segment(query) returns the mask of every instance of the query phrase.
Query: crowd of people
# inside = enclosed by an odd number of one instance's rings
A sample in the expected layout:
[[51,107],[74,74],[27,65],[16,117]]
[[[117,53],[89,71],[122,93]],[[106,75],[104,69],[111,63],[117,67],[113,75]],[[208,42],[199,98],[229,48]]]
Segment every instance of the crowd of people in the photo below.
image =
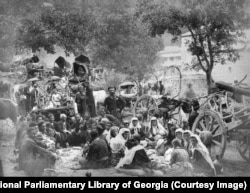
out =
[[[37,94],[39,89],[36,82],[32,82],[29,86],[24,88],[23,93],[25,99],[24,105],[29,115],[21,117],[16,137],[15,145],[19,166],[17,169],[24,170],[31,176],[42,175],[44,168],[53,168],[58,157],[58,149],[73,147],[77,146],[82,147],[82,156],[79,160],[79,167],[72,168],[73,170],[80,169],[95,169],[113,167],[117,169],[123,168],[130,169],[157,169],[163,171],[165,175],[183,174],[190,175],[195,169],[200,168],[199,172],[208,175],[215,175],[216,171],[208,150],[199,137],[191,132],[189,127],[177,125],[170,122],[167,125],[156,112],[147,122],[143,114],[139,114],[129,119],[123,119],[122,115],[122,111],[125,107],[127,102],[123,97],[116,95],[116,87],[108,87],[109,95],[104,101],[103,106],[99,106],[96,113],[93,94],[88,84],[81,84],[77,86],[77,91],[72,100],[75,105],[75,116],[70,116],[65,112],[61,112],[58,119],[53,113],[45,114],[40,111],[36,111],[35,107],[38,99]],[[52,80],[47,89],[50,100],[51,108],[55,108],[62,107],[62,96]],[[148,94],[152,94],[151,91],[158,90],[160,95],[164,95],[165,89],[161,81],[152,87],[150,83],[144,90]],[[188,90],[185,94],[187,99],[191,99],[196,96],[189,84]]]
[[91,116],[87,110],[84,114],[77,114],[71,118],[64,113],[60,114],[60,120],[56,122],[53,114],[44,115],[40,113],[31,112],[29,116],[21,119],[17,133],[15,146],[18,153],[19,169],[24,170],[32,176],[42,173],[43,169],[53,167],[57,159],[57,150],[63,148],[78,146],[82,147],[82,156],[79,162],[79,167],[72,168],[73,170],[84,169],[96,169],[112,167],[118,169],[122,168],[129,169],[157,169],[163,171],[165,175],[190,175],[194,172],[204,175],[216,175],[216,170],[208,150],[201,140],[199,136],[194,134],[187,128],[181,128],[174,124],[163,125],[161,119],[157,115],[153,117],[147,122],[143,121],[143,116],[139,114],[129,120],[120,118],[119,114],[120,110],[116,102],[120,100],[113,95],[115,88],[109,87],[110,95],[105,101],[103,106],[98,109],[98,116]]

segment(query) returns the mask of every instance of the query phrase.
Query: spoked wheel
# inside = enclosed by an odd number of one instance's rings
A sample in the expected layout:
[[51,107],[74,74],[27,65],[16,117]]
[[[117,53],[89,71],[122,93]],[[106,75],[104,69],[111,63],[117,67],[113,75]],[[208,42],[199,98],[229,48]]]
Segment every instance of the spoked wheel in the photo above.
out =
[[22,65],[18,65],[15,70],[15,76],[16,82],[22,83],[26,81],[28,77],[28,73],[26,67],[27,66]]
[[141,114],[143,115],[143,119],[145,120],[149,119],[149,117],[153,115],[155,111],[156,110],[158,109],[157,104],[153,97],[152,97],[149,95],[142,95],[135,103],[133,112],[135,116],[137,114]]
[[216,158],[218,155],[221,159],[223,157],[226,147],[226,129],[223,122],[220,117],[216,112],[208,110],[207,110],[200,114],[199,114],[194,123],[192,128],[192,132],[199,135],[203,143],[205,144],[209,151],[212,158]]
[[237,148],[242,158],[249,163],[250,163],[250,134],[246,134],[248,135],[240,135],[237,142]]

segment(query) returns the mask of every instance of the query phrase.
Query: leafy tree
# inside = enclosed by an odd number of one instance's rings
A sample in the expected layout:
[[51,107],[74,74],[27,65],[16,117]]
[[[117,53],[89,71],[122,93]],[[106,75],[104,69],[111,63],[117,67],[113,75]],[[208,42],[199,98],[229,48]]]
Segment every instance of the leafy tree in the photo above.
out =
[[18,46],[26,49],[29,48],[34,52],[38,51],[42,48],[49,53],[55,53],[55,46],[57,45],[63,47],[67,53],[72,53],[76,54],[80,51],[81,52],[85,52],[85,48],[92,37],[93,32],[95,27],[95,22],[94,18],[86,12],[81,9],[81,2],[74,1],[74,2],[68,0],[64,1],[60,0],[55,0],[48,6],[42,7],[39,15],[35,18],[31,19],[29,18],[22,21],[22,25],[19,30],[17,41]]
[[121,72],[125,73],[130,74],[132,78],[140,82],[144,77],[145,73],[151,70],[151,67],[154,62],[156,58],[156,54],[162,47],[159,40],[160,39],[149,37],[147,33],[146,27],[135,15],[134,2],[128,0],[124,1],[124,0],[117,1],[117,0],[113,1],[109,1],[104,6],[97,10],[94,8],[98,13],[97,20],[100,27],[96,32],[95,36],[90,46],[92,51],[93,62],[97,64],[102,64]]
[[17,32],[23,18],[34,18],[35,15],[39,13],[40,7],[42,6],[43,2],[44,1],[36,0],[1,0],[0,3],[0,57],[2,62],[9,62],[12,57],[17,51],[15,47],[16,45],[16,40]]
[[234,49],[233,46],[240,37],[244,37],[244,30],[249,27],[249,15],[246,9],[249,5],[248,0],[208,0],[210,1],[202,0],[182,0],[182,6],[173,6],[166,9],[162,6],[158,6],[158,9],[155,9],[148,14],[143,15],[144,21],[145,22],[150,24],[149,32],[152,36],[161,35],[167,32],[174,36],[173,40],[177,40],[183,32],[189,31],[191,39],[189,43],[189,51],[196,57],[198,62],[197,64],[206,74],[208,89],[209,93],[213,85],[212,70],[216,64],[225,64],[227,60],[235,62],[239,57],[238,51]]
[[88,54],[92,59],[92,63],[96,65],[101,64],[109,68],[112,68],[119,72],[127,73],[134,77],[138,77],[138,81],[142,80],[145,73],[154,62],[156,56],[156,52],[161,49],[158,39],[148,36],[147,31],[144,24],[142,24],[141,20],[134,16],[133,0],[95,0],[91,1],[85,0],[72,2],[67,0],[67,2],[60,0],[50,0],[51,6],[43,7],[37,17],[33,18],[29,18],[22,21],[22,26],[19,31],[17,43],[21,48],[31,48],[33,52],[37,51],[41,48],[45,49],[48,53],[54,53],[54,46],[58,45],[64,48],[66,52],[75,54],[84,53]]

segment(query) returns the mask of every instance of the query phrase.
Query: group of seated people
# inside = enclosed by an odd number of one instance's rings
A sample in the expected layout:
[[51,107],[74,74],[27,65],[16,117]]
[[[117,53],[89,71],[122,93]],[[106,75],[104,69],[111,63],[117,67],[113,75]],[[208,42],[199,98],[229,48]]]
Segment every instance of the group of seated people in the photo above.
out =
[[[183,130],[175,126],[167,128],[164,128],[156,117],[152,117],[149,123],[143,123],[141,115],[134,117],[129,121],[125,121],[121,123],[114,117],[101,111],[99,117],[91,118],[87,112],[83,118],[78,113],[73,117],[68,117],[64,114],[60,114],[60,121],[56,122],[53,114],[49,114],[47,118],[46,116],[33,114],[21,123],[27,126],[21,126],[17,133],[16,142],[16,147],[19,151],[19,169],[35,171],[30,169],[32,160],[36,159],[37,153],[40,157],[44,157],[46,167],[53,167],[57,156],[56,152],[58,148],[66,148],[72,146],[82,146],[82,156],[79,162],[79,167],[71,169],[95,169],[111,167],[131,169],[140,168],[154,168],[164,170],[161,166],[157,165],[152,155],[161,157],[165,165],[166,175],[170,168],[190,166],[193,171],[193,167],[189,163],[196,164],[194,168],[206,168],[206,175],[215,175],[216,171],[208,151],[198,135],[193,134],[190,130]],[[36,162],[34,167],[38,167]]]
[[[189,130],[183,130],[180,128],[175,128],[167,129],[162,126],[156,117],[152,117],[149,123],[146,125],[140,122],[140,115],[138,120],[137,116],[132,118],[129,124],[125,122],[120,126],[110,126],[113,124],[104,118],[96,129],[90,131],[90,145],[84,148],[83,152],[83,156],[80,162],[80,169],[97,168],[114,167],[117,169],[123,168],[127,169],[150,168],[159,169],[166,172],[167,176],[169,172],[173,174],[172,169],[179,170],[185,168],[191,169],[189,171],[195,172],[204,175],[216,175],[215,167],[207,149],[198,135],[194,134]],[[164,161],[165,167],[159,166],[154,159],[153,153],[158,157],[162,157]]]

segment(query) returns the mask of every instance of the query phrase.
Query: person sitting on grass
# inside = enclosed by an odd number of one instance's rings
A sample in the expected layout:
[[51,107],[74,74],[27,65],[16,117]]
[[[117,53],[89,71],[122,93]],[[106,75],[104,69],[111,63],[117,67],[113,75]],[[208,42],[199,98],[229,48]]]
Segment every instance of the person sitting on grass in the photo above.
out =
[[104,140],[100,139],[96,130],[94,130],[90,132],[91,138],[90,144],[87,155],[82,157],[79,162],[80,164],[80,168],[72,168],[75,169],[97,169],[104,168],[108,167],[109,159],[109,154],[108,147]]

